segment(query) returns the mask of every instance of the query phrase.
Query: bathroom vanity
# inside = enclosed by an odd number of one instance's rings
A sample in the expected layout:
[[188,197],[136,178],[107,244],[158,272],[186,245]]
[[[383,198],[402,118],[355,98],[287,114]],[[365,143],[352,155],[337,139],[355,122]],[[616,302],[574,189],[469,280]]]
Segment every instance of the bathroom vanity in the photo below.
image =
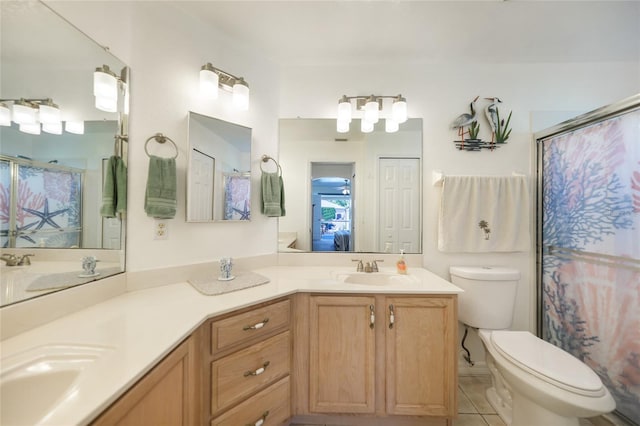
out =
[[213,297],[203,296],[186,282],[127,293],[28,332],[3,341],[3,356],[10,356],[35,345],[52,346],[61,341],[69,344],[98,346],[105,349],[80,374],[73,387],[74,398],[63,398],[47,412],[51,424],[139,424],[156,416],[169,424],[252,425],[276,425],[302,421],[306,424],[362,424],[399,425],[449,425],[456,412],[456,303],[458,288],[423,269],[413,268],[413,281],[400,284],[357,284],[335,281],[325,267],[281,267],[260,268],[257,272],[270,278],[269,284]]

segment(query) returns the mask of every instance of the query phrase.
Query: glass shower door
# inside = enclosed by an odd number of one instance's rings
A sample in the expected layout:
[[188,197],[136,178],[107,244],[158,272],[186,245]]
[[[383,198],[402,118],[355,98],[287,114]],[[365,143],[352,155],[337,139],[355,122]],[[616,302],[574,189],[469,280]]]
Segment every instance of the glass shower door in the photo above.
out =
[[544,339],[569,352],[590,366],[600,377],[615,398],[619,413],[636,423],[640,421],[640,106],[630,110],[577,126],[564,132],[538,140],[540,189],[539,198],[539,297],[541,305],[541,334]]

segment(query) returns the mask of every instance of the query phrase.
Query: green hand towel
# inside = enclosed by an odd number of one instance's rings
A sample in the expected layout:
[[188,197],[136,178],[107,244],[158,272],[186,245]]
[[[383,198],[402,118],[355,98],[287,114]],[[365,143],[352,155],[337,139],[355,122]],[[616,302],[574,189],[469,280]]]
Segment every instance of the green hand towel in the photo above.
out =
[[284,189],[282,177],[277,173],[273,173],[263,172],[261,178],[261,212],[267,216],[272,217],[276,217],[285,216],[284,195]]
[[103,217],[110,218],[116,217],[116,213],[123,213],[126,211],[127,199],[127,170],[124,161],[119,157],[115,156],[111,156],[107,162],[106,173],[103,187],[102,204],[100,212]]
[[144,208],[148,216],[156,218],[169,219],[174,218],[177,206],[176,195],[177,180],[176,179],[176,163],[175,158],[163,158],[151,155],[150,156],[148,175],[145,197]]

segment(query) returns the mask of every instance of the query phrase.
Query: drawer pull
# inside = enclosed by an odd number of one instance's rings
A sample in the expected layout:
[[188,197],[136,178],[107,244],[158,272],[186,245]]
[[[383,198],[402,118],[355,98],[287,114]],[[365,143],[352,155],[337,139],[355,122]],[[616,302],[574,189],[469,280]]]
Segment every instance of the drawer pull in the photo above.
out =
[[269,366],[270,362],[271,361],[266,361],[261,367],[254,371],[248,371],[244,373],[244,377],[255,376],[257,376],[265,372],[266,368]]
[[263,321],[253,325],[248,325],[244,327],[243,328],[244,331],[251,330],[255,330],[264,327],[269,320],[268,318],[265,318]]
[[389,328],[392,329],[395,323],[395,317],[394,308],[393,304],[390,304],[389,307],[390,312],[389,323]]
[[254,423],[249,423],[245,425],[247,426],[262,426],[266,419],[269,414],[269,411],[265,411],[259,420],[258,420]]
[[370,323],[369,325],[372,330],[374,328],[375,320],[375,312],[374,305],[370,305],[369,310],[370,308]]

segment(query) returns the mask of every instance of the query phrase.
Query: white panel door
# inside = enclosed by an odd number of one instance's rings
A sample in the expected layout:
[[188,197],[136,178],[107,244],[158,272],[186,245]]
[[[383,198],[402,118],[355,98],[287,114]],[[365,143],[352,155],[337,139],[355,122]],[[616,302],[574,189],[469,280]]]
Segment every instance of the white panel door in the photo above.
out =
[[415,158],[379,158],[379,165],[379,226],[380,231],[379,238],[378,251],[396,253],[402,249],[408,253],[420,253],[421,230],[420,215],[420,160]]
[[191,221],[209,221],[213,220],[213,189],[214,181],[215,159],[197,150],[193,149],[191,155],[191,163],[189,168],[190,178],[188,205],[188,219]]

